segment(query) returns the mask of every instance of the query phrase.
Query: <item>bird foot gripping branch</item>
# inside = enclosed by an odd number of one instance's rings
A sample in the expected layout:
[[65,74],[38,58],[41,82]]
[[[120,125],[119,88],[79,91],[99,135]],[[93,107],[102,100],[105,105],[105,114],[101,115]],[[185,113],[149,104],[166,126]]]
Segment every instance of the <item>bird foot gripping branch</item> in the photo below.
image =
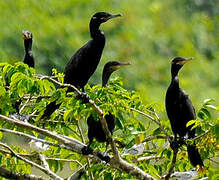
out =
[[95,152],[88,146],[84,146],[81,150],[81,151],[83,155],[87,155],[95,153],[96,155],[100,160],[105,162],[108,163],[110,162],[110,158],[108,154],[104,152],[105,153],[99,152]]
[[82,100],[82,104],[88,103],[90,99],[89,95],[85,94],[87,93],[81,92],[81,94],[78,94],[77,97],[78,99]]

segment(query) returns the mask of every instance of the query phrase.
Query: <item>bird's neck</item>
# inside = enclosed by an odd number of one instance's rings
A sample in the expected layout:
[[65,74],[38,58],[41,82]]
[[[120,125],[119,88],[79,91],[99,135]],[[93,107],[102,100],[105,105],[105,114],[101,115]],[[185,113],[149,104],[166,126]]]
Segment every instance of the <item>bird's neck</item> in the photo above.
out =
[[172,76],[171,83],[171,85],[170,86],[175,89],[179,89],[179,80],[177,74],[176,76]]
[[90,32],[91,38],[95,40],[95,39],[99,40],[97,39],[105,39],[105,37],[104,32],[99,29],[100,25],[100,23],[94,22],[96,21],[92,19],[90,22]]
[[171,85],[170,86],[175,88],[179,88],[179,84],[178,73],[180,69],[181,68],[178,68],[172,65],[171,68],[171,78],[172,76],[171,81]]
[[27,39],[29,40],[24,40],[25,51],[27,55],[28,54],[32,51],[32,39]]
[[102,87],[105,87],[106,86],[111,75],[113,71],[107,70],[104,69],[102,75]]

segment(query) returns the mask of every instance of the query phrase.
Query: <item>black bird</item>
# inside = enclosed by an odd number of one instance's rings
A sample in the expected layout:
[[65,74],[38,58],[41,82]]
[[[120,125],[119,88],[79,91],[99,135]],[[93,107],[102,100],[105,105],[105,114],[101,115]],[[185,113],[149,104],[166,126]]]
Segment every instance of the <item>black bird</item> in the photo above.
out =
[[[109,142],[108,142],[104,131],[101,124],[100,119],[98,121],[94,120],[93,116],[91,115],[90,115],[87,120],[88,130],[88,135],[89,143],[86,148],[82,148],[82,154],[86,155],[91,153],[92,151],[90,148],[91,143],[92,143],[94,138],[99,142],[106,142],[106,148],[105,153],[107,150],[107,149]],[[115,71],[119,69],[120,69],[121,66],[130,65],[130,63],[113,61],[109,61],[111,62],[106,63],[103,70],[102,75],[102,87],[105,87],[107,84],[111,74]],[[113,131],[115,127],[116,117],[109,112],[108,113],[105,117],[108,128],[111,134],[113,134]]]
[[25,50],[25,54],[23,62],[29,66],[30,67],[34,68],[35,65],[34,60],[33,54],[32,51],[32,46],[33,36],[31,32],[27,30],[23,30],[22,33],[24,41]]
[[[170,146],[173,148],[177,148],[181,145],[186,143],[187,147],[188,156],[192,165],[195,166],[199,165],[200,167],[204,166],[200,155],[197,148],[196,147],[195,143],[191,144],[185,142],[184,138],[186,138],[191,139],[195,137],[195,132],[196,128],[192,129],[192,125],[187,127],[186,124],[191,120],[195,120],[196,118],[195,110],[193,105],[189,97],[179,86],[178,72],[183,66],[185,64],[194,58],[187,58],[177,57],[172,60],[171,69],[171,73],[172,77],[171,82],[167,90],[166,95],[166,109],[168,117],[170,121],[172,130],[174,134],[174,141],[175,145]],[[177,141],[177,136],[179,136],[179,138]]]
[[[32,43],[33,37],[31,32],[27,30],[23,30],[22,33],[24,41],[25,53],[24,60],[22,61],[30,67],[34,68],[34,59],[32,51]],[[22,101],[21,102],[21,98],[18,102],[17,100],[13,106],[16,110],[17,114],[19,114],[19,107]],[[5,75],[6,87],[7,87],[6,90],[10,86],[8,77],[9,76]]]
[[104,32],[99,29],[100,25],[110,19],[115,18],[121,16],[120,14],[115,15],[105,12],[99,12],[95,14],[94,14],[90,21],[89,28],[90,26],[90,32],[91,40],[78,50],[71,58],[66,67],[64,72],[65,76],[65,83],[68,83],[73,85],[80,89],[84,92],[84,87],[88,81],[89,79],[95,71],[99,63],[105,43],[105,37]]
[[[86,43],[86,44],[76,51],[76,52],[71,58],[67,64],[64,71],[65,76],[64,78],[64,82],[73,85],[77,88],[82,90],[83,93],[84,91],[84,87],[88,81],[95,71],[98,65],[101,58],[102,52],[104,48],[105,44],[105,37],[104,32],[99,29],[100,25],[110,19],[115,18],[121,16],[121,14],[117,14],[115,15],[105,12],[98,12],[93,15],[90,21],[89,28],[90,26],[90,32],[91,40]],[[41,118],[48,117],[62,104],[56,104],[56,100],[47,105],[45,112]],[[72,91],[69,88],[68,91]]]
[[[23,30],[22,33],[24,41],[25,50],[25,54],[23,62],[29,66],[29,67],[33,67],[34,69],[34,59],[32,51],[32,40],[33,38],[32,33],[26,30]],[[5,75],[6,88],[7,90],[10,85],[9,80],[9,79],[7,75]]]

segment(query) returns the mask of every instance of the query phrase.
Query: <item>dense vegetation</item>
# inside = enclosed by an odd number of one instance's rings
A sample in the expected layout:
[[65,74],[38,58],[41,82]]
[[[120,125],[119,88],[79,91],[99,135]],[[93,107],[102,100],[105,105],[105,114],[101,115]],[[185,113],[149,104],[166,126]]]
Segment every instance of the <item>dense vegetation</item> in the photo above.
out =
[[[72,54],[89,39],[88,24],[91,16],[98,11],[108,11],[114,13],[122,13],[124,17],[112,23],[105,24],[101,26],[106,35],[107,40],[102,59],[97,71],[88,84],[100,84],[102,67],[105,62],[110,60],[131,61],[133,65],[118,72],[123,79],[115,78],[107,88],[101,89],[99,85],[86,86],[86,91],[104,113],[110,111],[118,117],[117,130],[113,137],[121,141],[128,148],[151,135],[155,136],[165,135],[160,126],[129,108],[134,108],[150,115],[156,119],[158,113],[162,125],[170,136],[172,132],[164,110],[164,95],[170,80],[170,60],[175,56],[193,57],[195,58],[180,74],[181,85],[190,95],[198,113],[197,125],[199,125],[197,136],[209,130],[209,134],[197,140],[201,154],[207,167],[207,175],[213,179],[219,178],[216,172],[217,166],[208,159],[216,156],[216,145],[218,141],[218,107],[212,106],[218,104],[219,95],[218,62],[219,56],[218,52],[219,42],[218,30],[219,26],[219,4],[214,1],[195,0],[167,1],[158,0],[154,1],[145,0],[131,1],[85,1],[80,0],[68,1],[49,0],[43,1],[8,0],[7,2],[0,0],[0,23],[1,27],[0,40],[0,61],[12,64],[23,59],[23,43],[21,31],[26,28],[33,33],[34,39],[33,50],[36,61],[36,71],[22,64],[11,66],[5,63],[1,64],[0,85],[1,114],[8,116],[16,111],[14,105],[21,96],[23,106],[29,97],[41,96],[45,98],[31,99],[23,109],[21,114],[30,114],[36,110],[38,116],[30,118],[30,123],[64,135],[73,137],[81,141],[77,127],[78,121],[86,138],[86,127],[85,122],[90,113],[97,115],[89,104],[82,105],[79,100],[65,94],[66,89],[61,88],[46,80],[41,81],[32,74],[38,73],[51,75],[53,66],[61,72]],[[158,139],[146,144],[146,150],[154,151],[163,159],[143,162],[134,162],[137,166],[157,178],[157,174],[164,175],[171,163],[171,148],[162,145],[167,143],[167,139]],[[51,123],[45,123],[40,121],[45,105],[55,97],[64,102],[60,110],[53,114],[51,118]],[[99,175],[108,178],[121,176],[130,178],[128,174],[113,169],[103,164],[92,162],[92,170],[96,170],[95,176]],[[79,154],[69,155],[70,151],[55,147],[51,147],[51,149],[45,152],[46,156],[51,157],[55,154],[60,153],[59,158],[73,159],[85,164],[86,160]],[[17,166],[17,159],[1,154],[1,165],[5,165],[9,168],[23,173],[30,173],[30,166],[25,170],[26,165]],[[192,168],[183,149],[182,148],[178,155],[178,159],[175,170],[184,171]],[[22,131],[31,135],[30,130],[25,130],[1,121],[1,127]],[[48,163],[53,171],[57,171],[63,168],[63,162],[52,161]],[[105,146],[95,142],[92,147],[97,150],[103,151]],[[5,87],[5,74],[9,77],[10,86],[8,91]],[[27,153],[20,147],[13,147],[14,151],[21,153]],[[136,157],[124,156],[126,160],[133,163]],[[70,165],[73,170],[79,166],[72,161]],[[64,121],[66,125],[52,122],[56,120]],[[77,129],[75,134],[68,128]],[[45,138],[50,141],[57,142],[49,138]],[[60,75],[54,70],[54,75]],[[146,152],[143,156],[150,156]],[[106,171],[99,174],[103,169]],[[215,99],[210,101],[205,99]],[[37,136],[38,132],[33,134]],[[122,148],[118,149],[122,152]]]
[[[98,163],[93,159],[90,165],[86,165],[88,160],[82,158],[80,150],[83,146],[76,141],[78,140],[84,143],[87,132],[86,118],[91,114],[97,117],[101,117],[101,110],[105,115],[109,111],[117,117],[116,128],[113,139],[120,142],[117,146],[122,158],[128,162],[133,163],[156,178],[166,175],[173,163],[176,171],[184,171],[193,168],[190,164],[184,147],[179,150],[176,164],[172,162],[173,154],[168,143],[171,132],[169,122],[159,118],[158,114],[162,108],[155,103],[144,104],[141,99],[138,93],[124,89],[122,81],[117,78],[111,81],[107,87],[103,88],[98,85],[92,86],[86,85],[86,92],[94,102],[84,104],[71,92],[66,95],[67,85],[63,85],[63,75],[53,69],[53,78],[35,74],[35,70],[19,62],[13,66],[6,63],[0,63],[1,103],[0,107],[1,111],[0,131],[15,134],[19,131],[21,136],[29,135],[28,140],[32,139],[36,137],[40,138],[39,134],[43,134],[46,143],[53,142],[48,150],[43,153],[48,160],[51,170],[55,171],[62,170],[65,163],[64,159],[70,160],[70,167],[74,171],[84,165],[89,166],[88,170],[93,173],[95,179],[100,177],[117,178],[131,178],[131,171],[122,170],[111,161],[109,166],[103,163]],[[208,176],[212,178],[218,177],[217,171],[214,163],[217,155],[218,127],[217,120],[214,116],[218,109],[212,104],[212,100],[206,99],[201,108],[197,111],[198,117],[196,120],[190,122],[198,126],[197,135],[200,136],[196,140],[198,147],[206,166]],[[19,156],[26,158],[28,157],[33,161],[37,162],[39,158],[36,154],[24,155],[29,153],[24,149],[21,144],[16,146],[11,145],[12,150],[6,145],[1,143],[1,164],[12,170],[26,174],[30,173],[30,166],[22,162]],[[57,113],[53,113],[50,119],[41,119],[45,106],[56,98],[58,103],[63,102]],[[135,156],[129,155],[124,155],[124,148],[129,149],[132,145],[146,142],[144,153]],[[104,151],[105,147],[103,143],[94,142],[91,147],[98,151]],[[67,137],[74,138],[71,143],[77,144],[71,146],[61,139],[69,140]],[[42,131],[45,129],[57,133],[55,136]],[[53,82],[55,77],[58,78],[59,82]],[[99,111],[93,103],[100,107]],[[18,101],[22,103],[17,107]],[[55,158],[61,159],[55,162]],[[87,178],[86,173],[82,177]],[[59,85],[56,89],[55,84]],[[46,169],[45,163],[42,164]],[[200,175],[202,177],[203,171]],[[6,82],[10,85],[7,86]],[[40,130],[35,127],[41,128]],[[29,126],[34,125],[34,127]]]

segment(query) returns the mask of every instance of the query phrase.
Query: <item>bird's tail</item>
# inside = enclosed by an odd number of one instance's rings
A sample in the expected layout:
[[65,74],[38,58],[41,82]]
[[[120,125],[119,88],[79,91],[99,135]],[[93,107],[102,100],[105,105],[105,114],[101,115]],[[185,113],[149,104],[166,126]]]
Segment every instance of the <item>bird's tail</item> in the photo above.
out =
[[193,166],[198,167],[202,169],[204,166],[204,165],[199,152],[197,148],[195,143],[191,144],[193,145],[189,144],[188,143],[187,148],[188,156],[190,161]]

